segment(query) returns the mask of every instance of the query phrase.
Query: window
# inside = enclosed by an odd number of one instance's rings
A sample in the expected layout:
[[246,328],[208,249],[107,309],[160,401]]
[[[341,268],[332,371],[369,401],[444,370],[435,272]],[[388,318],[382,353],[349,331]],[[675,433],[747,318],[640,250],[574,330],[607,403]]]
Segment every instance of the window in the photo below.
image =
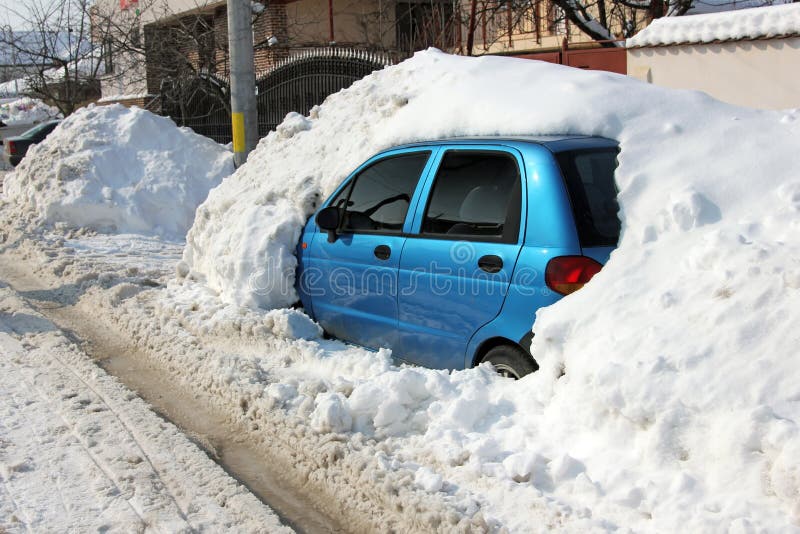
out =
[[547,33],[551,35],[561,35],[566,34],[566,17],[564,11],[551,1],[547,7]]
[[398,49],[411,52],[433,46],[444,49],[455,46],[459,29],[458,24],[458,16],[454,11],[454,3],[440,0],[430,0],[425,2],[398,2],[395,7],[396,33],[395,37]]
[[510,154],[499,152],[449,151],[444,156],[436,177],[421,231],[421,235],[448,236],[454,239],[516,243],[518,239],[521,209],[521,186],[519,172],[516,161]]
[[615,246],[619,238],[621,225],[618,215],[617,191],[614,176],[614,172],[617,165],[617,149],[558,153],[557,158],[566,182],[571,201],[580,241],[583,247],[602,246]]
[[141,42],[140,29],[138,24],[132,27],[130,37],[131,46],[135,48],[141,48]]
[[334,200],[331,205],[345,208],[342,231],[392,233],[401,233],[410,202],[430,153],[426,151],[393,157],[376,162],[358,175]]
[[102,50],[103,59],[104,59],[105,74],[111,74],[114,72],[113,53],[113,44],[112,39],[108,38],[103,41]]
[[34,139],[38,138],[42,139],[55,129],[58,123],[56,122],[46,122],[38,125],[30,129],[19,135],[21,137],[28,139]]

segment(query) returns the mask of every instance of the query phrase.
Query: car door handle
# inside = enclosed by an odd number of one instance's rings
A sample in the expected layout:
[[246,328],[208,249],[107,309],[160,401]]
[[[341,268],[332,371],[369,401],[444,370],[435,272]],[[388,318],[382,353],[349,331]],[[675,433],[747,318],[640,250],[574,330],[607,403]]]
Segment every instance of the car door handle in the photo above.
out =
[[502,269],[503,265],[503,261],[499,256],[495,255],[486,255],[479,258],[478,263],[479,268],[484,271],[490,273],[497,273]]
[[390,258],[391,254],[391,250],[389,246],[385,245],[378,245],[374,250],[375,257],[381,260],[386,260]]

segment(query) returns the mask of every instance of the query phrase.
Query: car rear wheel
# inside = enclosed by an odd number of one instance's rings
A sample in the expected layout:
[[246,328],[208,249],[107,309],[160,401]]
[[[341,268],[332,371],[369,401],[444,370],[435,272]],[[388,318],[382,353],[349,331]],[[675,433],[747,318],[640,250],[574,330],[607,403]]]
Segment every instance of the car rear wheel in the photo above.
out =
[[501,376],[518,379],[537,370],[538,366],[534,360],[520,348],[509,345],[501,345],[490,349],[482,359],[480,363],[490,362]]

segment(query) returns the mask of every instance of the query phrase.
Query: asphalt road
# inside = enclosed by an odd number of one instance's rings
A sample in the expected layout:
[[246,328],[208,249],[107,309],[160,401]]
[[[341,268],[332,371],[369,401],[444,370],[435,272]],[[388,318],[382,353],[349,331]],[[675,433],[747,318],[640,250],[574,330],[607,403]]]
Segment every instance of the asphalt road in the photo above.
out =
[[4,139],[8,137],[13,137],[18,135],[26,131],[35,125],[31,123],[26,124],[16,125],[12,126],[0,127],[0,138]]

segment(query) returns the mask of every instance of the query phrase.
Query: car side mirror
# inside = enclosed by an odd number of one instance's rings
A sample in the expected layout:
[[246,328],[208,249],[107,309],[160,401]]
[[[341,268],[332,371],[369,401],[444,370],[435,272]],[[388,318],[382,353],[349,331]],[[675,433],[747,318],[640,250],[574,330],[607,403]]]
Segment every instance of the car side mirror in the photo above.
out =
[[328,242],[331,243],[335,241],[340,222],[340,208],[333,206],[329,206],[319,211],[316,216],[316,224],[323,230],[327,231],[328,237]]

